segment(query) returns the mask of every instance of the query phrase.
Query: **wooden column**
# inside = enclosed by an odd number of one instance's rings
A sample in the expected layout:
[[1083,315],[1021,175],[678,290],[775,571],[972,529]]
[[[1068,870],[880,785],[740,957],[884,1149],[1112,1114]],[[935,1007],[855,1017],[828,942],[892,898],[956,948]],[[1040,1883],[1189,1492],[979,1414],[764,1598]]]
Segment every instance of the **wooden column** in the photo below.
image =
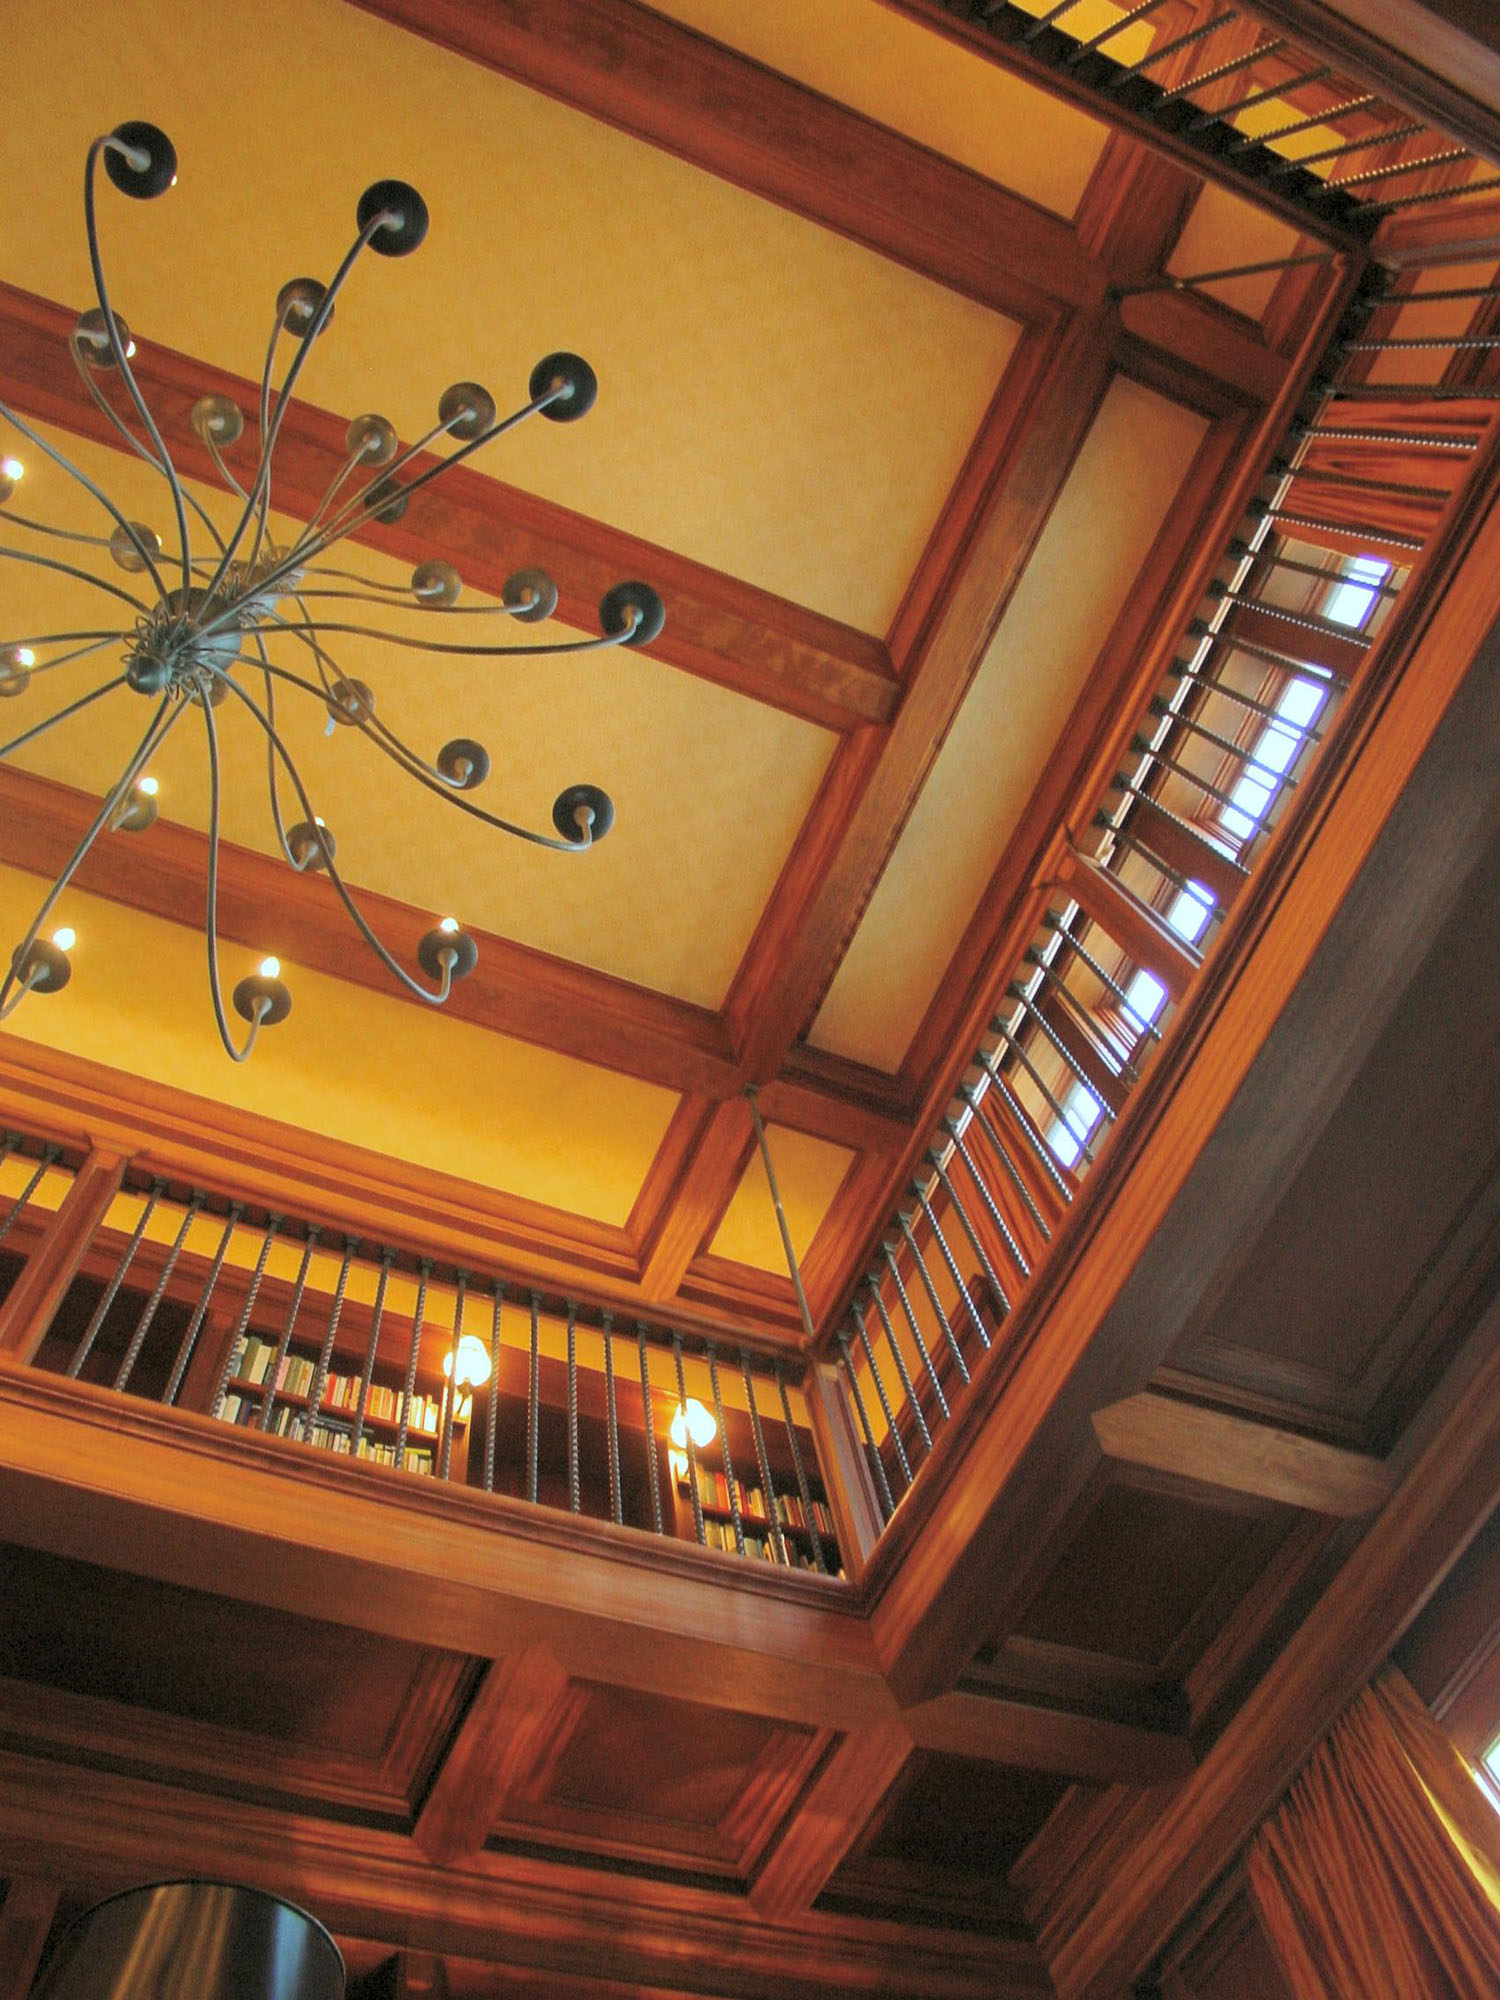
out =
[[120,1187],[127,1162],[122,1155],[97,1149],[88,1156],[42,1238],[0,1310],[0,1351],[27,1363],[33,1361],[59,1305],[78,1270]]
[[819,1465],[846,1575],[856,1583],[862,1576],[869,1557],[883,1530],[883,1521],[865,1451],[838,1367],[824,1363],[810,1364],[802,1385]]

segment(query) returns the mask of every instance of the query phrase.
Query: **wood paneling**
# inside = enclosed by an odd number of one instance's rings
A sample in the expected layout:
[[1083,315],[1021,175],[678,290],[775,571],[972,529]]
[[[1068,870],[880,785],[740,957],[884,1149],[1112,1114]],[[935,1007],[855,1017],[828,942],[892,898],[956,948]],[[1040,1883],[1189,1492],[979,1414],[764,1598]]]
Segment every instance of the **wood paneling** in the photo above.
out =
[[4,1901],[0,1908],[0,2000],[26,2000],[58,1908],[60,1891],[56,1883],[23,1874],[13,1877],[5,1886]]
[[1336,1517],[1358,1517],[1377,1510],[1391,1494],[1392,1478],[1380,1461],[1307,1438],[1158,1395],[1139,1394],[1093,1414],[1093,1428],[1106,1457],[1122,1464],[1172,1475],[1208,1492],[1238,1493]]
[[[398,558],[418,562],[440,546],[473,588],[498,598],[507,576],[520,567],[542,567],[558,582],[560,618],[588,633],[596,630],[601,595],[622,579],[642,577],[657,587],[670,607],[667,628],[651,648],[654,657],[827,727],[846,731],[890,716],[899,690],[881,642],[701,564],[463,466],[417,496],[404,522],[363,526],[355,538]],[[90,399],[67,352],[74,312],[14,287],[0,284],[0,398],[27,415],[124,451],[121,438]],[[229,395],[245,412],[256,407],[257,387],[201,360],[152,343],[141,348],[133,369],[179,470],[216,488],[223,483],[188,422],[191,406],[203,394]],[[299,519],[310,518],[346,456],[346,418],[298,401],[289,411],[277,444],[278,507]],[[252,466],[249,434],[224,456],[232,468]],[[412,478],[438,461],[429,453],[412,462]]]

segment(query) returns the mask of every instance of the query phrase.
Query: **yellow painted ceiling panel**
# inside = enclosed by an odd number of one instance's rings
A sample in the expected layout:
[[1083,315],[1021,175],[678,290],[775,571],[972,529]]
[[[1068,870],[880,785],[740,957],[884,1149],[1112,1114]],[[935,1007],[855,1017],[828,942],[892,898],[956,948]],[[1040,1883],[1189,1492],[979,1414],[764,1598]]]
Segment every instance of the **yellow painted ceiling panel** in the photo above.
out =
[[259,375],[276,290],[291,275],[330,273],[353,236],[356,199],[369,182],[396,174],[423,190],[433,217],[427,243],[410,259],[366,259],[303,378],[310,398],[343,413],[383,408],[409,437],[429,427],[441,389],[460,378],[486,382],[503,408],[520,403],[533,362],[559,347],[585,353],[601,377],[600,403],[584,424],[532,426],[497,446],[486,461],[496,475],[880,635],[887,627],[1015,343],[1012,324],[850,242],[336,0],[259,0],[250,23],[236,0],[11,0],[5,11],[5,106],[0,169],[8,193],[0,278],[81,307],[90,295],[78,191],[86,142],[128,116],[149,117],[170,132],[180,152],[179,185],[158,202],[133,203],[104,188],[101,226],[116,303],[137,334],[201,355],[245,377]]
[[[1305,246],[1297,231],[1273,215],[1215,183],[1205,181],[1166,268],[1172,274],[1188,275],[1292,256]],[[1265,311],[1281,275],[1273,271],[1209,286],[1208,294],[1246,315],[1256,319]]]
[[1123,377],[1115,380],[818,1016],[811,1039],[820,1046],[891,1071],[898,1067],[1081,691],[1175,497],[1206,428],[1204,419]]
[[[855,1157],[849,1150],[790,1129],[768,1126],[767,1138],[792,1239],[800,1260],[806,1255]],[[757,1151],[752,1157],[710,1247],[713,1254],[785,1276],[787,1264],[762,1161]]]
[[653,9],[727,45],[1061,215],[1073,216],[1107,138],[1106,126],[964,47],[871,0],[751,0],[652,0]]
[[[250,1062],[236,1069],[219,1047],[208,1008],[201,934],[70,890],[58,912],[77,931],[72,982],[59,994],[28,997],[6,1026],[15,1035],[307,1130],[622,1227],[678,1101],[676,1094],[288,964],[282,968],[295,997],[291,1016],[264,1033]],[[0,937],[22,935],[46,887],[38,877],[0,866]],[[254,955],[230,945],[222,957],[227,987],[254,967]]]
[[[493,772],[475,802],[549,834],[551,802],[567,783],[599,783],[614,798],[619,818],[608,840],[587,854],[552,853],[486,828],[405,776],[356,730],[329,730],[326,707],[295,690],[279,695],[276,715],[350,881],[709,1007],[719,1005],[820,783],[834,742],[830,733],[626,649],[548,661],[468,661],[338,637],[327,642],[338,667],[376,690],[377,713],[429,759],[450,737],[475,736],[491,749]],[[124,688],[17,755],[16,763],[102,795],[116,779],[147,721],[147,704]],[[4,564],[0,644],[45,632],[129,627],[132,608],[72,580]],[[264,741],[248,711],[231,700],[218,711],[225,775],[224,836],[242,845],[278,853],[267,803]],[[0,451],[20,453],[28,469],[8,511],[101,534],[113,525],[98,503],[1,422]],[[52,439],[127,511],[165,535],[173,519],[160,476],[127,455],[51,432]],[[154,762],[165,817],[201,830],[207,827],[207,766],[200,714],[185,716]],[[119,672],[120,646],[35,677],[26,694],[0,705],[0,741]],[[449,618],[441,625],[444,641],[466,624],[482,644],[574,639],[565,628]],[[410,582],[409,568],[345,544],[329,560],[390,584]],[[434,615],[379,613],[375,622],[432,639]],[[274,642],[272,658],[307,675],[313,663],[295,640]],[[83,564],[125,588],[142,584],[87,551]],[[223,528],[235,517],[229,498],[195,488]],[[33,550],[78,553],[12,528],[4,539]],[[323,616],[364,623],[367,607],[321,602]]]

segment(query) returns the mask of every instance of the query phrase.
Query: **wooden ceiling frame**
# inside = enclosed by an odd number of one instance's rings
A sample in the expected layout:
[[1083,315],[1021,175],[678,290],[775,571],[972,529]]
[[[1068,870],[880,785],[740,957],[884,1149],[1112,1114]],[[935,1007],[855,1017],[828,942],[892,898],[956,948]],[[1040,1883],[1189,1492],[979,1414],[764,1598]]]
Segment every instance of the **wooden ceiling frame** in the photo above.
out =
[[[416,525],[372,529],[371,542],[408,557],[442,538],[483,588],[521,560],[553,565],[580,601],[563,608],[587,623],[583,589],[632,567],[664,583],[673,609],[659,652],[676,665],[840,731],[843,739],[719,1013],[495,937],[482,937],[479,970],[452,999],[454,1015],[681,1092],[682,1101],[608,1266],[662,1305],[689,1283],[695,1305],[758,1298],[767,1327],[795,1325],[788,1281],[726,1268],[707,1251],[748,1157],[740,1091],[757,1080],[768,1119],[850,1149],[856,1157],[810,1255],[818,1314],[831,1310],[884,1189],[901,1181],[925,1135],[935,1077],[964,1017],[943,986],[898,1077],[846,1062],[802,1043],[1113,376],[1123,368],[1254,440],[1299,384],[1311,339],[1267,341],[1251,323],[1208,302],[1165,296],[1110,305],[1106,286],[1161,268],[1178,236],[1201,174],[1126,133],[1115,133],[1071,224],[831,102],[626,0],[569,0],[563,9],[382,0],[368,7],[861,241],[1028,323],[885,642],[861,634],[463,469],[453,503],[425,494]],[[328,926],[329,886],[253,853],[226,849],[220,921],[225,936],[259,947],[271,915],[289,958],[384,991],[379,967],[343,953]],[[119,446],[64,358],[70,313],[0,287],[0,389],[36,416]],[[96,848],[79,884],[175,922],[196,922],[202,836],[158,827],[148,867],[121,842]],[[17,773],[0,773],[0,802],[16,806],[0,854],[18,866],[51,873],[82,830],[82,796]],[[245,400],[249,386],[163,349],[146,348],[137,365],[188,472],[215,477],[185,418],[204,384]],[[314,503],[342,446],[342,420],[314,409],[289,418],[291,504]],[[954,962],[994,965],[994,882]],[[368,898],[398,950],[414,946],[426,917],[389,898]],[[1341,286],[1325,272],[1298,279],[1302,323],[1324,321]],[[1130,663],[1118,651],[1096,671],[1083,707],[1110,698],[1103,679]],[[1000,870],[1033,868],[1036,839],[1017,841]],[[598,1230],[586,1228],[585,1271],[599,1273]],[[961,984],[972,1015],[984,969]],[[621,87],[648,55],[649,85]]]

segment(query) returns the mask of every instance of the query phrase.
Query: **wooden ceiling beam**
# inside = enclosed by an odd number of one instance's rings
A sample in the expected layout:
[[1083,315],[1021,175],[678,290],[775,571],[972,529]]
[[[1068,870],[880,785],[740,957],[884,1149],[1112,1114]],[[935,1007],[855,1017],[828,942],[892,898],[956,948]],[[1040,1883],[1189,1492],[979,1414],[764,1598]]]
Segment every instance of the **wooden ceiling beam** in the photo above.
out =
[[364,9],[778,204],[1008,315],[1032,319],[1052,306],[1096,306],[1104,296],[1104,273],[1066,220],[845,106],[630,0],[355,0]]
[[[667,627],[650,649],[652,657],[840,733],[889,718],[900,692],[882,641],[673,552],[481,473],[464,464],[420,494],[401,523],[369,522],[353,539],[413,564],[440,550],[457,565],[470,587],[498,598],[508,575],[523,567],[540,567],[555,577],[559,590],[559,619],[587,633],[598,630],[598,600],[618,581],[640,577],[659,589],[668,607]],[[127,448],[78,380],[67,346],[75,311],[0,283],[0,398],[34,421],[55,425],[116,450]],[[182,474],[220,492],[224,484],[189,423],[193,402],[208,393],[228,396],[249,416],[259,399],[255,385],[192,357],[141,339],[133,365],[142,391]],[[276,453],[276,506],[297,519],[309,519],[346,456],[346,419],[298,400],[286,417]],[[245,479],[254,469],[252,425],[224,458]],[[412,477],[439,461],[426,453],[412,463]]]
[[750,1888],[751,1905],[764,1919],[786,1921],[808,1912],[905,1769],[914,1745],[903,1718],[894,1717],[843,1737],[834,1748],[762,1866]]
[[545,1754],[554,1737],[557,1709],[572,1683],[545,1645],[536,1645],[490,1664],[416,1817],[412,1836],[423,1853],[438,1864],[464,1862],[477,1855],[502,1816],[504,1802]]
[[1093,1413],[1092,1426],[1106,1460],[1182,1480],[1207,1492],[1250,1496],[1335,1518],[1359,1518],[1378,1510],[1390,1496],[1395,1479],[1383,1461],[1249,1419],[1150,1392],[1140,1392]]
[[1105,1717],[959,1689],[904,1710],[903,1718],[918,1749],[1014,1768],[1053,1772],[1086,1784],[1154,1785],[1186,1777],[1196,1765],[1192,1747],[1185,1737]]

